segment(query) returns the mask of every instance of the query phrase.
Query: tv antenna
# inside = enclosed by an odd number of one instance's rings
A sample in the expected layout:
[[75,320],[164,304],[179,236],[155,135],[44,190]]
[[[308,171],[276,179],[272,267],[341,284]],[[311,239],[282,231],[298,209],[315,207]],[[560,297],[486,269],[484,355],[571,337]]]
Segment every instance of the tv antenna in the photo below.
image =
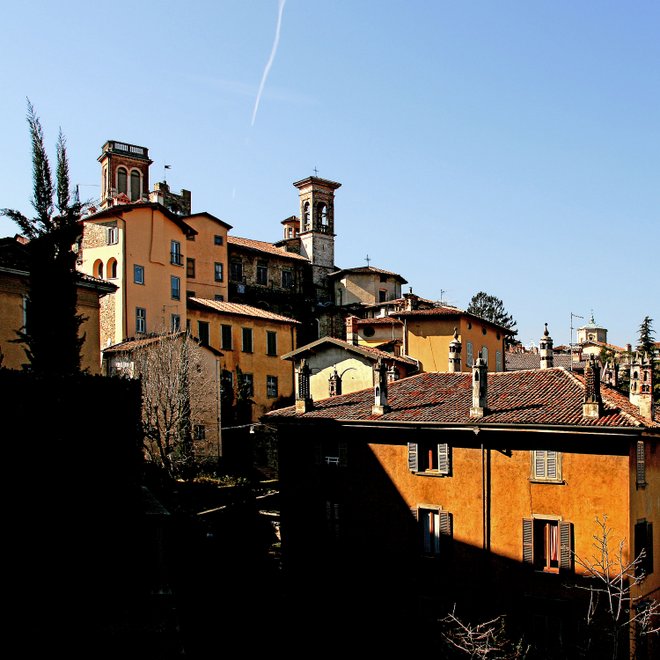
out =
[[573,319],[575,318],[584,319],[584,317],[570,312],[570,337],[569,341],[570,353],[570,369],[572,372],[573,368]]

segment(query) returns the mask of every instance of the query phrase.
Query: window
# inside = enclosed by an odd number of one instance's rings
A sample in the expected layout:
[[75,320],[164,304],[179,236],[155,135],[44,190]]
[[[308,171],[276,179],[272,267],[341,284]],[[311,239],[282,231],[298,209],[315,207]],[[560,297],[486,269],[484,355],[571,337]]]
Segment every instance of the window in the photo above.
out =
[[645,488],[647,484],[646,480],[645,459],[645,446],[644,441],[639,440],[636,445],[636,489]]
[[471,341],[466,342],[466,358],[467,362],[466,363],[468,367],[472,367],[473,365],[474,360],[473,351],[473,345]]
[[117,279],[117,260],[113,258],[108,261],[107,272],[109,279]]
[[536,481],[562,482],[561,471],[561,455],[559,451],[535,450],[532,453],[532,479]]
[[277,356],[277,333],[273,331],[267,331],[267,355],[272,356]]
[[196,239],[196,235],[192,233],[188,233],[186,236],[186,240],[189,241],[195,241]]
[[[641,520],[635,524],[634,535],[635,551],[635,558],[641,558],[635,569],[636,578],[653,573],[653,544],[652,523],[645,520]],[[643,552],[643,556],[640,556]]]
[[342,467],[347,467],[347,444],[345,440],[341,440],[333,437],[328,437],[321,439],[317,439],[315,443],[315,463],[318,465],[324,465]]
[[223,324],[221,326],[221,348],[224,350],[233,350],[232,341],[232,326]]
[[195,278],[195,259],[193,258],[187,258],[186,261],[186,274],[187,278]]
[[118,244],[118,230],[117,226],[107,227],[107,232],[106,241],[108,245]]
[[219,262],[215,262],[214,265],[214,278],[216,282],[222,282],[223,280],[224,275],[223,268],[223,264]]
[[189,298],[194,298],[196,295],[194,290],[189,290],[189,288],[186,292],[186,297]]
[[303,207],[303,231],[307,231],[311,229],[310,222],[310,204],[306,200]]
[[175,300],[180,300],[180,278],[176,276],[171,276],[171,298]]
[[387,281],[387,276],[383,274],[381,274],[380,277],[380,282],[382,283],[386,283]]
[[249,373],[242,373],[240,377],[240,386],[246,396],[253,396],[254,394],[253,374]]
[[276,376],[266,375],[266,385],[267,397],[272,398],[276,398],[278,395],[278,379]]
[[253,349],[253,334],[251,328],[242,328],[242,351],[244,352],[251,353]]
[[502,358],[502,352],[500,351],[496,351],[496,371],[499,372],[503,371]]
[[214,294],[214,300],[220,302],[224,301],[224,295],[220,294]]
[[139,171],[132,169],[130,177],[130,197],[131,201],[136,201],[140,199],[141,195],[141,179]]
[[449,512],[443,511],[440,507],[421,506],[416,510],[422,555],[437,557],[447,553],[453,536],[452,521],[452,516]]
[[194,427],[194,439],[197,441],[201,441],[205,440],[206,436],[205,431],[205,426],[200,424],[196,424]]
[[144,267],[136,264],[134,267],[134,283],[144,285],[145,280],[144,277]]
[[266,262],[258,262],[256,272],[256,278],[257,284],[261,285],[266,286],[268,282],[268,266]]
[[171,240],[171,264],[181,266],[183,265],[181,250],[181,245],[179,241]]
[[215,235],[214,238],[214,244],[217,246],[222,246],[224,241],[223,240],[223,236],[219,235]]
[[547,572],[557,573],[561,570],[571,570],[573,566],[573,534],[572,523],[548,518],[535,517],[530,519],[523,519],[523,562],[532,566],[537,570]]
[[201,344],[208,345],[210,336],[209,326],[209,322],[199,320],[198,323],[198,338]]
[[94,270],[95,276],[99,278],[99,279],[103,279],[104,268],[103,263],[100,259],[95,262]]
[[440,443],[429,441],[416,443],[408,442],[408,459],[410,471],[414,473],[441,476],[451,476],[451,451],[448,443]]
[[127,170],[121,166],[117,171],[117,191],[120,195],[121,193],[125,194],[128,192],[127,187]]
[[171,328],[171,332],[179,332],[181,328],[180,319],[180,315],[178,314],[171,314],[171,322],[170,326]]
[[146,333],[146,308],[136,307],[136,334],[142,334]]
[[221,378],[221,388],[223,393],[228,392],[232,393],[233,389],[233,373],[228,370],[223,370]]
[[282,289],[283,288],[289,289],[294,287],[294,276],[292,271],[287,270],[283,270],[281,274]]
[[235,281],[242,282],[243,278],[243,265],[241,261],[232,261],[230,264],[230,280]]
[[486,346],[482,346],[481,351],[481,356],[485,364],[487,368],[488,366],[488,349]]
[[387,290],[383,289],[379,289],[378,295],[379,297],[379,302],[386,302],[387,298]]

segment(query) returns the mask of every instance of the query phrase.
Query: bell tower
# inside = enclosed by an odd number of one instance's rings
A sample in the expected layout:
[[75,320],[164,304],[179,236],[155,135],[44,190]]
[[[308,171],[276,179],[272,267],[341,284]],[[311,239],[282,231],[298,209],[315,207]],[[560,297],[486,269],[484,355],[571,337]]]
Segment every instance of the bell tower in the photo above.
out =
[[101,208],[106,208],[117,203],[125,203],[147,201],[149,194],[149,167],[153,162],[149,157],[147,148],[113,140],[109,140],[104,144],[101,155],[98,159],[101,165],[102,174],[101,195]]
[[327,275],[335,269],[334,260],[334,193],[342,184],[315,176],[311,176],[292,184],[299,190],[300,210],[300,230],[301,254],[309,259],[312,266],[314,285],[322,287],[327,287]]

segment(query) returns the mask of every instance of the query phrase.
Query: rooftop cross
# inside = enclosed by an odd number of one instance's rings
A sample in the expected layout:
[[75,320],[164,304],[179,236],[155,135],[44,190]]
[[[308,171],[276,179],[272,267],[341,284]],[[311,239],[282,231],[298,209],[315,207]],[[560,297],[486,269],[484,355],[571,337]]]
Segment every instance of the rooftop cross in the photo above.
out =
[[366,258],[367,266],[369,266],[370,260],[371,260],[368,254],[367,253]]

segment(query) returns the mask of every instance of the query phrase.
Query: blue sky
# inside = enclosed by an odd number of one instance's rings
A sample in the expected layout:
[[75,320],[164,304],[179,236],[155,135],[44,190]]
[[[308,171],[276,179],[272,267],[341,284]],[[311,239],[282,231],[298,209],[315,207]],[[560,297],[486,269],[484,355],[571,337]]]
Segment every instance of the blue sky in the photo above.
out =
[[[298,212],[296,181],[313,174],[340,182],[335,204],[336,264],[343,268],[372,264],[401,274],[416,294],[465,308],[480,289],[497,296],[516,320],[522,343],[539,342],[546,321],[555,344],[569,343],[572,312],[574,329],[593,316],[615,345],[635,344],[641,319],[651,315],[660,340],[660,291],[657,262],[660,225],[660,2],[495,1],[253,0],[169,2],[58,3],[28,0],[4,8],[0,79],[0,206],[32,214],[30,144],[25,115],[28,96],[41,119],[52,162],[59,127],[67,138],[72,182],[79,185],[82,199],[99,197],[102,143],[111,138],[150,148],[152,185],[166,174],[172,190],[191,189],[194,212],[208,211],[233,225],[232,234],[272,242],[282,237],[281,220]],[[0,236],[13,235],[18,228],[0,217]]]

